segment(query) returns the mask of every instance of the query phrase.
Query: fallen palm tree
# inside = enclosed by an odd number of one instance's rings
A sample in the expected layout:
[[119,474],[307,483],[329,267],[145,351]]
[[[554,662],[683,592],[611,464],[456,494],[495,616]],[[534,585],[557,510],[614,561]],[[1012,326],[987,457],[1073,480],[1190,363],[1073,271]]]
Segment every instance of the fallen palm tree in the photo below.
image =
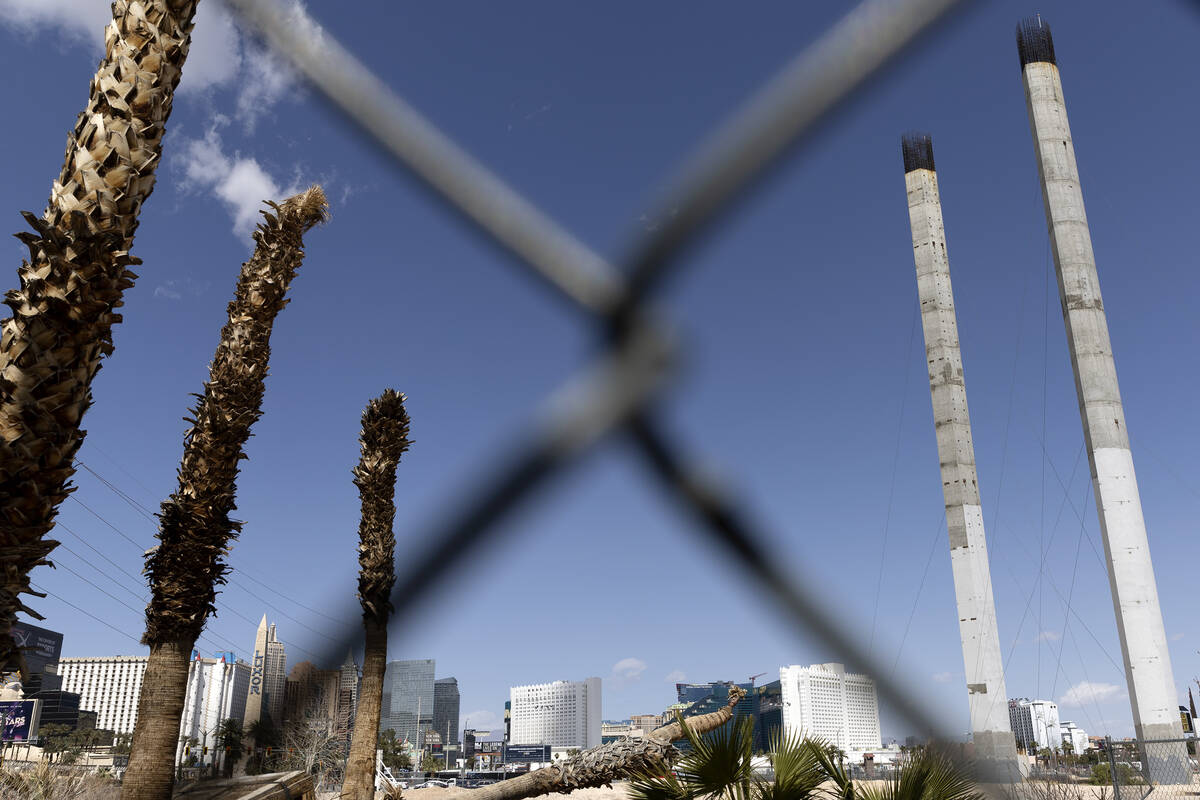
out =
[[745,695],[745,689],[731,686],[727,705],[714,712],[676,721],[653,731],[642,739],[622,739],[581,752],[560,763],[478,789],[457,792],[452,797],[474,800],[517,800],[552,793],[566,793],[577,789],[610,785],[615,780],[659,773],[668,768],[679,754],[671,743],[687,736],[684,725],[696,736],[701,736],[722,726],[732,718],[734,708]]

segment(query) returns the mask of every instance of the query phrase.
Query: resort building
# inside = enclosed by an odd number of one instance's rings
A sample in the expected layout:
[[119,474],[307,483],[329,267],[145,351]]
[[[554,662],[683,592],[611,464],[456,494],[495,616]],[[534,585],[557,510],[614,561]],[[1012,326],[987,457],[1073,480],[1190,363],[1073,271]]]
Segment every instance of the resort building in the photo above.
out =
[[510,744],[546,744],[559,747],[587,749],[600,745],[602,737],[601,698],[601,678],[590,677],[582,681],[563,681],[514,687],[510,688],[511,719]]
[[1018,698],[1009,701],[1009,713],[1010,723],[1017,745],[1028,753],[1047,748],[1060,748],[1062,739],[1057,703],[1046,700],[1032,700],[1025,698]]
[[97,712],[97,729],[105,729],[120,733],[132,734],[136,720],[142,680],[148,659],[142,656],[114,656],[95,658],[61,658],[58,665],[63,690],[80,695],[80,709]]
[[387,663],[384,678],[380,730],[394,730],[399,741],[406,741],[418,748],[423,746],[421,732],[432,727],[434,712],[434,680],[435,661],[431,659],[416,660],[396,660]]
[[780,668],[780,687],[782,699],[782,722],[784,735],[807,735],[824,739],[846,751],[862,751],[882,748],[875,682],[864,674],[846,673],[844,665],[836,663],[806,666],[788,666]]

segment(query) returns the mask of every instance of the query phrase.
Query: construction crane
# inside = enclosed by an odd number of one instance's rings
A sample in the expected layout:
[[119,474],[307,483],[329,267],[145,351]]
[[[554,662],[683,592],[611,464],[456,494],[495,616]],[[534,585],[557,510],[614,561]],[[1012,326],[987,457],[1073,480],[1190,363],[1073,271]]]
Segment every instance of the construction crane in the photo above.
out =
[[749,681],[752,686],[753,686],[755,679],[763,675],[768,674],[765,672],[761,672],[757,674],[750,676]]

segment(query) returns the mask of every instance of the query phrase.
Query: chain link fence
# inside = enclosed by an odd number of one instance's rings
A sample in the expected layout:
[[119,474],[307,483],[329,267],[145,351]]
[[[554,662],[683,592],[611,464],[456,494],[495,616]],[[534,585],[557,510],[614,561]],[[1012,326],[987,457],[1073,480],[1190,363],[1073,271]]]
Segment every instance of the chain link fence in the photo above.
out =
[[[751,514],[734,502],[732,489],[695,468],[695,453],[667,436],[653,401],[672,379],[683,343],[650,306],[650,298],[672,271],[684,268],[686,250],[701,232],[719,223],[748,191],[786,156],[797,150],[831,112],[848,103],[885,68],[910,49],[958,5],[957,0],[866,0],[784,67],[702,143],[661,193],[661,227],[632,235],[623,257],[613,262],[597,254],[457,146],[387,86],[327,32],[296,24],[275,0],[226,0],[245,24],[294,65],[342,117],[429,189],[432,195],[510,255],[515,269],[536,275],[555,296],[570,303],[607,343],[603,354],[568,381],[532,417],[519,447],[498,454],[469,487],[448,500],[445,513],[422,538],[434,544],[398,577],[392,600],[398,617],[499,533],[502,520],[547,487],[606,435],[627,435],[663,489],[694,522],[692,530],[741,567],[747,582],[790,617],[798,629],[814,634],[851,668],[874,676],[881,698],[923,735],[951,742],[959,737],[917,702],[915,694],[889,676],[895,671],[873,658],[860,640],[819,601],[815,592],[780,570]],[[1096,783],[1096,764],[1033,772],[1034,780],[1008,788],[1023,797],[1112,797],[1119,785],[1123,800],[1158,787],[1136,781],[1140,768],[1125,774],[1119,766],[1145,760],[1114,753],[1113,781]],[[349,629],[328,654],[337,658],[362,635]],[[1180,743],[1145,742],[1140,745],[1181,747]],[[1194,766],[1182,778],[1189,787],[1194,782]]]

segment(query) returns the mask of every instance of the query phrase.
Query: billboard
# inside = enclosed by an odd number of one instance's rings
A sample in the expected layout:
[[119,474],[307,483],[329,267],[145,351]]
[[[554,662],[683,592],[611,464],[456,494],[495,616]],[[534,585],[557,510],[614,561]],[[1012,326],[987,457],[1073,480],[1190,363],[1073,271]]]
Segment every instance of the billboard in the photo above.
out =
[[63,634],[29,624],[23,621],[17,621],[12,624],[12,634],[17,647],[22,650],[28,666],[31,672],[42,672],[44,665],[57,663],[61,654],[63,639]]
[[505,744],[503,750],[503,762],[510,763],[549,762],[551,758],[551,745],[523,745]]
[[37,733],[42,701],[38,700],[0,701],[0,721],[2,721],[2,733],[0,737],[3,741],[28,741],[34,738]]

